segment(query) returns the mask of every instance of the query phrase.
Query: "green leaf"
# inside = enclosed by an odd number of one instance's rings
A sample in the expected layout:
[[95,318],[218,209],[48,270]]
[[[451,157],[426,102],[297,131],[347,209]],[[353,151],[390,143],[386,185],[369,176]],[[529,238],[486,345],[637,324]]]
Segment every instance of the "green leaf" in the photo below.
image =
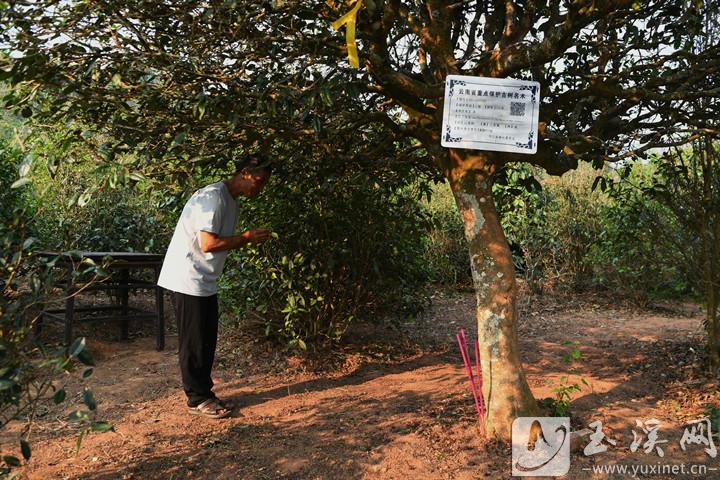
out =
[[38,241],[37,238],[33,237],[28,237],[23,243],[23,247],[22,245],[23,250],[25,250],[29,249],[32,245]]
[[90,429],[95,432],[98,432],[103,433],[112,430],[114,431],[114,425],[104,421],[95,421],[91,423]]
[[35,153],[29,153],[24,159],[21,163],[18,169],[19,177],[27,177],[30,172],[33,163],[35,159]]
[[0,379],[0,391],[3,391],[13,387],[14,387],[17,383],[11,380],[4,379]]
[[59,404],[63,402],[65,400],[66,396],[66,392],[64,389],[60,389],[55,394],[54,393],[53,400],[55,404]]
[[65,371],[69,371],[72,365],[72,357],[68,357],[63,360],[61,360],[58,364],[58,368]]
[[84,365],[91,366],[95,366],[96,364],[93,357],[92,356],[87,350],[82,350],[82,351],[78,353],[77,357]]
[[77,205],[81,207],[83,207],[88,204],[92,196],[91,192],[86,191],[79,196],[77,200]]
[[29,183],[31,183],[31,179],[27,177],[24,177],[19,179],[12,184],[10,188],[15,189],[25,185]]
[[124,85],[122,79],[121,75],[118,73],[116,73],[112,76],[111,81],[115,86],[121,87]]
[[177,146],[181,145],[184,141],[187,135],[185,132],[180,132],[175,135],[175,136],[172,144],[170,148],[174,148]]
[[75,192],[69,199],[66,206],[69,208],[71,208],[75,206],[80,195],[80,193],[79,192]]
[[93,369],[91,368],[89,368],[85,370],[82,375],[83,378],[87,378],[91,376],[93,372]]
[[95,411],[97,407],[96,402],[92,393],[90,389],[86,388],[85,387],[83,397],[83,401],[88,407],[91,411]]
[[84,349],[86,344],[85,337],[78,337],[69,348],[69,355],[72,357],[78,356]]
[[20,461],[17,457],[13,456],[3,456],[3,461],[9,466],[14,467],[18,467],[21,465]]
[[25,440],[21,440],[20,442],[21,450],[23,456],[26,461],[30,459],[31,457],[31,449],[29,445]]

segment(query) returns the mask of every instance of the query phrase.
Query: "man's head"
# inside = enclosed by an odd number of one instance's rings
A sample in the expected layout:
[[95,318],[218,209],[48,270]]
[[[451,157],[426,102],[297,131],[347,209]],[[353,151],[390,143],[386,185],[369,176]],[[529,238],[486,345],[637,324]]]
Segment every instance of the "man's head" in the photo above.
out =
[[258,195],[262,190],[267,182],[271,174],[271,166],[267,160],[259,154],[254,154],[246,156],[235,162],[236,174],[226,181],[229,189],[232,196],[236,198],[240,195],[251,197]]

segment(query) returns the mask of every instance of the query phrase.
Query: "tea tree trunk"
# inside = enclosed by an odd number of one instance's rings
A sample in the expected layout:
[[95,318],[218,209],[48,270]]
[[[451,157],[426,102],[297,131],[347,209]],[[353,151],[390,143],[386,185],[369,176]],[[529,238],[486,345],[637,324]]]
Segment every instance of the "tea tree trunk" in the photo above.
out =
[[539,414],[539,408],[530,390],[521,364],[517,331],[517,287],[511,252],[502,229],[492,194],[492,178],[495,168],[484,153],[467,156],[453,152],[452,156],[457,162],[447,171],[453,193],[462,219],[469,248],[471,267],[477,303],[477,317],[484,397],[487,405],[487,433],[510,440],[512,421],[519,416],[535,416]]

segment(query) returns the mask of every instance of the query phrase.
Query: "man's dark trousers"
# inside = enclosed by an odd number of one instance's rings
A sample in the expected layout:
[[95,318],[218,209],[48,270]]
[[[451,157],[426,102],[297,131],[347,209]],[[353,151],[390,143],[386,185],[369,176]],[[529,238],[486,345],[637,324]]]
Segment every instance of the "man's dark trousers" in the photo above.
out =
[[188,398],[187,402],[188,406],[194,407],[207,400],[216,397],[212,391],[213,383],[211,376],[217,342],[218,326],[218,308],[217,295],[203,297],[174,292],[175,308],[179,338],[179,360],[184,390]]

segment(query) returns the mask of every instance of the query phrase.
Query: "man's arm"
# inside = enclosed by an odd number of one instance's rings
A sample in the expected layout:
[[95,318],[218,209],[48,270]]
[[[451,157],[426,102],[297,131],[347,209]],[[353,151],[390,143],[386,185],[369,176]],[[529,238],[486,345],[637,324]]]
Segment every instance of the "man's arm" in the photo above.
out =
[[261,243],[267,240],[271,234],[269,230],[258,228],[254,228],[239,235],[222,237],[215,233],[204,231],[200,231],[200,243],[201,249],[204,253],[237,249],[249,243]]

